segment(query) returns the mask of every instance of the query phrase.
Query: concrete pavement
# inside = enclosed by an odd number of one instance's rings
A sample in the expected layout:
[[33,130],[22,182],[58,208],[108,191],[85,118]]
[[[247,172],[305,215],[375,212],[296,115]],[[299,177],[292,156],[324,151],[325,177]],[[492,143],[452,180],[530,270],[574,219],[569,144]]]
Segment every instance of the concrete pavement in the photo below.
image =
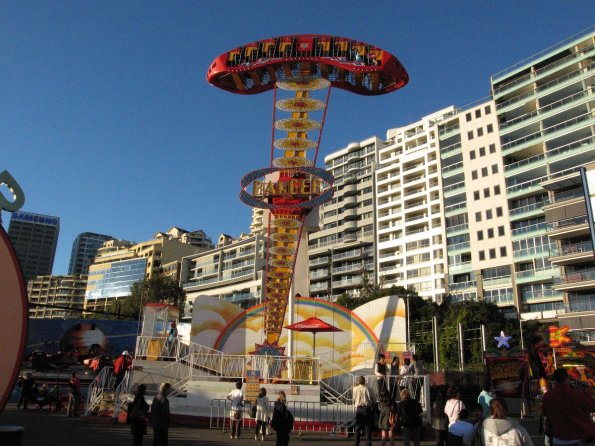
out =
[[[80,445],[91,446],[119,446],[133,443],[129,425],[111,425],[108,419],[86,418],[69,418],[63,413],[30,410],[26,411],[21,410],[17,411],[15,404],[9,404],[0,416],[0,425],[14,425],[23,426],[25,430],[22,446],[48,446],[61,445],[76,446]],[[229,432],[215,429],[173,426],[169,432],[169,446],[209,445],[218,446],[256,446],[260,444],[274,446],[275,438],[274,432],[264,443],[254,441],[253,431],[244,430],[239,440],[229,439]],[[310,446],[328,446],[329,441],[337,446],[352,446],[353,438],[333,437],[328,433],[309,432],[299,435],[295,431],[291,436],[290,443],[305,442]],[[520,420],[533,437],[534,446],[543,446],[543,435],[537,435],[537,423],[533,419]],[[430,429],[421,446],[434,446],[433,433]],[[146,446],[152,445],[152,430],[149,426],[144,442]],[[374,438],[374,445],[380,445],[380,438]],[[400,437],[395,444],[402,445]]]

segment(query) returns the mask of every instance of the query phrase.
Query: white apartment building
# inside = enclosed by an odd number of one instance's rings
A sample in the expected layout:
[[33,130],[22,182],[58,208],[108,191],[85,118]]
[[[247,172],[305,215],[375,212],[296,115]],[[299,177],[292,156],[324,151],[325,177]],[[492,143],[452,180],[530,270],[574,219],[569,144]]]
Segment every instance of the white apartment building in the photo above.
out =
[[367,275],[371,282],[376,281],[374,242],[375,244],[374,223],[374,172],[378,147],[385,144],[380,138],[372,137],[360,142],[351,143],[346,147],[325,157],[325,165],[327,170],[332,173],[335,179],[335,194],[332,200],[320,207],[320,231],[311,233],[309,237],[308,248],[310,278],[310,296],[334,300],[343,293],[353,293],[361,284],[363,275]]
[[412,124],[387,131],[387,143],[378,148],[378,166],[375,173],[376,187],[375,201],[377,238],[376,243],[378,280],[385,288],[394,285],[414,288],[421,297],[440,302],[446,291],[445,231],[443,217],[438,149],[437,124],[454,114],[454,107],[450,107],[427,116]]

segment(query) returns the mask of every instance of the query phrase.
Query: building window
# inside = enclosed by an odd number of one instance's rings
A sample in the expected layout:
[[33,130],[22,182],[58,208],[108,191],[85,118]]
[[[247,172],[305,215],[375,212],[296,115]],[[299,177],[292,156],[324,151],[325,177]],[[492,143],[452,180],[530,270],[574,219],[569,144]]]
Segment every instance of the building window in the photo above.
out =
[[485,253],[482,249],[480,252],[479,250],[479,260],[481,261],[485,260]]
[[470,153],[470,159],[473,160],[476,158],[476,155],[474,150],[471,150]]
[[486,154],[485,147],[480,147],[479,150],[479,156],[483,157]]
[[481,170],[482,174],[482,177],[487,177],[488,175],[488,169],[487,167],[483,167]]
[[490,209],[486,210],[486,219],[492,219],[492,211],[493,210]]
[[503,226],[499,226],[498,229],[498,235],[500,236],[504,236],[505,234],[505,227]]
[[488,188],[484,188],[483,190],[484,198],[486,198],[490,197],[490,189]]
[[496,209],[496,213],[497,217],[502,217],[503,215],[503,211],[502,207],[497,207]]
[[470,112],[466,114],[466,122],[468,122],[472,120],[472,115]]
[[479,137],[483,136],[483,127],[482,129],[481,127],[477,129],[477,136]]
[[500,256],[502,257],[506,257],[507,255],[507,251],[506,247],[500,247]]
[[485,115],[487,115],[491,113],[491,108],[488,104],[488,106],[485,106],[484,111]]
[[495,259],[496,257],[496,252],[495,248],[491,248],[493,249],[489,249],[489,255],[490,259]]
[[477,239],[479,240],[483,240],[483,232],[484,231],[480,230],[478,231],[477,232]]
[[474,138],[473,132],[471,131],[469,131],[467,135],[468,139],[469,140],[473,140]]
[[492,167],[492,174],[497,174],[498,172],[498,166],[497,164],[493,164]]
[[493,154],[494,153],[496,152],[496,148],[495,144],[490,144],[489,147],[489,152]]
[[492,124],[488,124],[487,127],[487,132],[488,134],[493,132],[493,126]]
[[498,195],[502,192],[501,191],[500,185],[496,185],[495,187],[494,185],[494,195]]
[[475,218],[476,222],[480,222],[482,221],[482,217],[481,212],[476,212],[475,214]]
[[473,170],[472,173],[472,179],[475,180],[478,178],[478,174],[477,170]]
[[477,109],[476,111],[475,109],[475,116],[476,118],[480,118],[481,116],[481,109]]
[[494,232],[493,228],[488,228],[487,233],[488,238],[494,238]]
[[474,200],[479,200],[480,198],[480,192],[478,191],[474,191]]

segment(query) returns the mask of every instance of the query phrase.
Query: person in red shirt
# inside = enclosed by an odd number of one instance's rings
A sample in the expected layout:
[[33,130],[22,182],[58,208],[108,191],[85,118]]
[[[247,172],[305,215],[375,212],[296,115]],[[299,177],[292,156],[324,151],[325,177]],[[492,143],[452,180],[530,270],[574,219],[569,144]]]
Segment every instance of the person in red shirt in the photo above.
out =
[[553,389],[547,392],[542,398],[542,412],[546,419],[546,433],[552,436],[554,445],[560,444],[569,445],[579,444],[583,441],[595,439],[595,425],[590,414],[595,412],[595,400],[583,392],[574,389],[570,386],[566,369],[558,367],[553,374],[553,378],[556,384]]
[[131,369],[132,365],[132,359],[129,352],[126,350],[114,361],[114,373],[116,378],[114,388],[118,387],[124,378],[127,371]]

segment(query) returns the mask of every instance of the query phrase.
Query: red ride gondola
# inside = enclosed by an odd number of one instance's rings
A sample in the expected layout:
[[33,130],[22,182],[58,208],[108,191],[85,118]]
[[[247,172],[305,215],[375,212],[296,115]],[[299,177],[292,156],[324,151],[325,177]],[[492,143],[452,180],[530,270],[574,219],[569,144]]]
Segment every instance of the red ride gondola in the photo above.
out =
[[336,36],[306,34],[302,35],[283,36],[250,43],[227,52],[217,57],[210,66],[207,75],[208,82],[227,91],[242,94],[255,94],[274,89],[275,82],[308,72],[310,76],[328,79],[332,86],[363,95],[378,95],[388,93],[400,88],[407,84],[409,77],[405,69],[396,57],[384,50],[363,42]]

